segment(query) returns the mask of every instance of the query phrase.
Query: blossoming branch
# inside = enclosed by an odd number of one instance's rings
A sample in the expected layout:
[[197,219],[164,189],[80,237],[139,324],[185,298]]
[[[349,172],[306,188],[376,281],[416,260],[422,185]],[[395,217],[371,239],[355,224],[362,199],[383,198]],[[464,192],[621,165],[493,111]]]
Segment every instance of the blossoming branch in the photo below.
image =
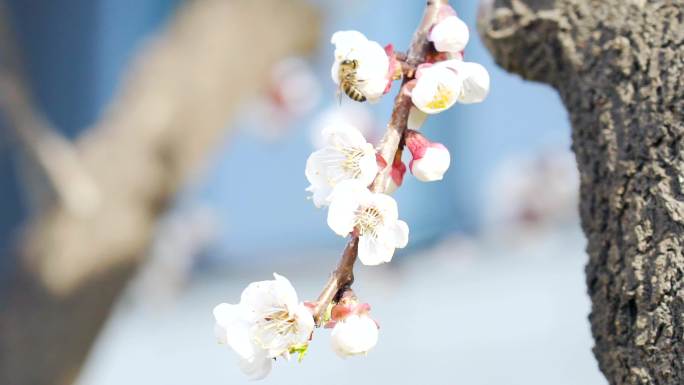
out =
[[378,323],[370,317],[370,305],[360,302],[352,289],[354,264],[358,258],[364,265],[373,266],[390,262],[396,249],[405,247],[409,240],[409,225],[400,219],[397,202],[390,195],[401,186],[407,169],[401,158],[405,147],[411,154],[408,170],[421,182],[440,181],[450,166],[449,150],[443,144],[431,141],[419,130],[428,116],[447,110],[457,103],[465,104],[482,102],[489,92],[489,74],[480,64],[464,61],[464,51],[469,39],[469,29],[445,0],[429,0],[421,22],[406,53],[396,52],[391,44],[384,47],[357,31],[339,31],[332,35],[331,42],[335,47],[331,76],[338,89],[339,97],[347,97],[352,102],[376,102],[390,91],[394,81],[402,82],[385,135],[377,146],[368,142],[359,129],[348,123],[336,122],[323,129],[324,147],[311,154],[306,163],[305,174],[310,184],[308,188],[314,205],[328,210],[327,223],[333,232],[349,239],[340,261],[315,302],[299,301],[295,290],[286,278],[274,273],[274,280],[251,283],[243,292],[238,305],[220,303],[214,310],[216,337],[220,343],[228,345],[237,353],[241,370],[252,379],[261,379],[269,373],[274,360],[298,355],[300,361],[306,353],[316,327],[331,328],[331,346],[342,357],[367,354],[377,343],[379,331]]

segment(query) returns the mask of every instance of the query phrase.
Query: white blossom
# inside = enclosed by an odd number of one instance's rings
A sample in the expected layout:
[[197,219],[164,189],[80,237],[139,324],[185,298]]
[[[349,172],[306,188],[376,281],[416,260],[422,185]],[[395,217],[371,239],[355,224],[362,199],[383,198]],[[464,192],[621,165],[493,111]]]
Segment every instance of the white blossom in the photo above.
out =
[[340,63],[344,60],[356,60],[358,64],[355,75],[358,88],[370,102],[376,101],[384,94],[389,82],[389,73],[390,61],[383,47],[378,43],[368,39],[361,33],[357,31],[338,31],[332,35],[331,43],[335,45],[334,62],[331,69],[331,75],[334,82],[339,85],[340,81],[339,76]]
[[419,68],[415,85],[411,91],[413,105],[426,114],[434,114],[446,110],[457,102],[468,104],[482,102],[488,94],[490,85],[490,80],[488,72],[483,66],[477,63],[463,61],[459,59],[451,59],[423,68]]
[[353,314],[336,323],[331,333],[331,340],[333,349],[339,356],[344,357],[366,354],[370,350],[377,344],[378,338],[378,327],[375,321],[366,314],[357,315]]
[[464,50],[469,40],[469,29],[465,22],[455,15],[451,15],[444,18],[432,27],[429,36],[429,40],[432,41],[437,51],[442,52],[448,52],[457,53]]
[[463,79],[459,76],[455,70],[439,62],[428,67],[419,69],[417,75],[415,86],[411,91],[411,95],[414,106],[426,114],[435,114],[450,108],[458,99],[462,93],[463,85]]
[[366,265],[376,265],[391,261],[396,248],[404,248],[408,241],[408,227],[406,223],[398,219],[398,208],[395,200],[388,195],[369,191],[365,185],[357,180],[346,180],[338,184],[333,191],[327,219],[328,224],[333,231],[341,236],[346,236],[354,230],[359,235],[358,254],[359,260]]
[[240,302],[236,305],[221,303],[214,308],[215,326],[215,334],[219,342],[229,346],[239,355],[239,365],[242,371],[252,379],[262,379],[270,372],[273,359],[277,357],[289,358],[291,349],[307,345],[314,326],[313,316],[308,308],[298,301],[296,291],[285,277],[274,273],[275,280],[253,282],[243,291]]
[[354,179],[367,186],[371,183],[377,174],[378,170],[375,150],[371,144],[367,142],[361,133],[353,126],[341,122],[327,127],[323,131],[323,137],[325,138],[326,146],[310,155],[307,161],[305,172],[306,177],[311,185],[306,189],[313,193],[313,202],[318,208],[329,204],[329,196],[335,186],[343,180]]

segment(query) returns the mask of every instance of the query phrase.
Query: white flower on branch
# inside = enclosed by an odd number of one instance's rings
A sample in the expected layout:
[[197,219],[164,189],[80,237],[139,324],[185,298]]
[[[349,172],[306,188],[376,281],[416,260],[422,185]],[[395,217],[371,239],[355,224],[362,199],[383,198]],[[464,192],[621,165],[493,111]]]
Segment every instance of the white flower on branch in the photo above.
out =
[[285,277],[274,273],[275,280],[253,282],[243,291],[240,302],[236,305],[221,303],[214,308],[215,326],[215,334],[219,342],[229,346],[240,356],[239,365],[242,371],[252,379],[261,379],[270,373],[272,360],[277,357],[289,358],[291,353],[306,351],[314,326],[313,316],[308,308],[298,301],[296,291]]
[[359,181],[366,186],[370,184],[377,174],[378,170],[375,150],[371,144],[367,142],[363,136],[355,127],[342,123],[324,128],[322,133],[326,143],[325,147],[312,153],[308,158],[305,170],[305,174],[310,184],[306,191],[311,191],[314,204],[319,207],[329,204],[330,195],[334,187],[343,180],[354,179]]
[[331,43],[335,45],[334,61],[331,71],[332,80],[338,85],[340,84],[340,65],[344,60],[356,63],[354,71],[354,82],[359,91],[371,102],[378,100],[386,91],[390,81],[390,59],[382,46],[378,43],[368,39],[361,33],[357,31],[338,31],[332,35]]
[[455,70],[440,63],[432,65],[421,65],[417,71],[415,85],[411,91],[411,97],[414,105],[421,111],[427,114],[435,114],[443,111],[454,105],[462,92],[463,82]]
[[409,229],[406,223],[398,219],[398,208],[395,200],[388,195],[369,191],[365,184],[357,180],[346,180],[338,184],[333,191],[327,219],[328,224],[333,231],[341,236],[346,236],[353,231],[359,236],[358,257],[361,262],[366,265],[377,265],[391,261],[396,248],[403,248],[407,245]]
[[430,141],[421,134],[412,130],[406,132],[405,137],[407,147],[411,153],[413,158],[409,165],[412,174],[420,181],[427,182],[442,180],[443,176],[450,166],[450,154],[447,148],[443,144]]
[[419,110],[427,114],[435,114],[447,109],[457,102],[468,104],[482,102],[488,94],[490,85],[490,80],[488,72],[483,66],[477,63],[467,62],[457,59],[452,59],[429,65],[423,65],[418,68],[415,83],[410,91],[413,103]]
[[436,50],[440,52],[460,53],[464,50],[469,40],[469,29],[465,22],[458,17],[454,11],[454,13],[443,18],[432,27],[428,39],[433,42]]

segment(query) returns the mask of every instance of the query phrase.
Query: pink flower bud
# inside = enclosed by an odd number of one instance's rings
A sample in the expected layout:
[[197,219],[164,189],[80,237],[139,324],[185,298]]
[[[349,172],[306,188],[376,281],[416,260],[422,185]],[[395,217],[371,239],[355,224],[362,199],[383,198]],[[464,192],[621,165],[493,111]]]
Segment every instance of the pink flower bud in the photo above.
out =
[[450,155],[448,150],[443,144],[430,141],[417,131],[408,130],[406,134],[406,145],[411,153],[413,158],[409,166],[412,174],[419,180],[425,182],[437,181],[442,179],[444,174],[448,170],[450,163]]
[[[406,166],[401,160],[400,152],[397,157],[396,155],[390,171],[390,177],[387,181],[384,190],[384,194],[392,194],[400,187],[403,182],[403,178],[406,171]],[[375,155],[379,169],[383,170],[387,167],[387,163],[383,157],[379,153]]]
[[395,191],[402,185],[404,176],[406,171],[406,165],[402,162],[400,157],[395,157],[390,173],[390,177],[384,193],[391,194]]
[[402,71],[401,64],[396,57],[396,55],[392,44],[389,44],[384,47],[385,52],[389,59],[389,65],[387,75],[387,84],[383,94],[387,94],[390,90],[392,85],[393,80],[401,79],[402,75]]
[[378,331],[379,327],[376,321],[369,316],[370,306],[366,303],[359,303],[357,298],[352,290],[346,290],[336,305],[332,308],[331,315],[331,320],[326,326],[326,328],[332,328],[331,339],[332,347],[337,354],[342,357],[346,357],[365,354],[376,345],[378,338]]

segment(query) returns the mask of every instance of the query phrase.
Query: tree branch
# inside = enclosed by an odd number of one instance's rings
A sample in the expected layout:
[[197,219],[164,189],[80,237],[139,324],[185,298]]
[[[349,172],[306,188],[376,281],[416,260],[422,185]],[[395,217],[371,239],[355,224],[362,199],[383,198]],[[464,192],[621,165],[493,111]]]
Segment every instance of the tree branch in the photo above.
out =
[[[411,97],[403,89],[404,85],[413,78],[404,76],[401,88],[395,98],[393,110],[386,131],[377,148],[378,153],[387,161],[387,166],[378,173],[370,188],[374,192],[384,192],[396,152],[403,148],[403,136],[407,126],[409,112],[412,105]],[[320,326],[324,313],[329,305],[333,301],[345,290],[350,287],[353,281],[353,268],[356,260],[358,248],[358,237],[352,233],[337,268],[332,274],[319,296],[313,312],[316,325]],[[435,22],[441,6],[448,4],[448,0],[429,0],[424,11],[421,21],[413,36],[405,61],[408,65],[415,67],[424,61],[432,48],[430,43],[427,39],[430,28]]]
[[[11,30],[6,2],[0,2],[0,62],[0,110],[4,112],[8,126],[35,164],[37,164],[50,187],[50,193],[55,193],[62,206],[75,215],[89,215],[95,211],[100,202],[100,194],[92,176],[87,173],[75,147],[54,128],[32,105],[30,94],[22,72],[19,51],[15,45],[16,40]],[[47,206],[50,202],[36,202],[41,207]]]
[[184,3],[165,30],[141,50],[126,73],[122,87],[101,119],[73,145],[87,173],[93,177],[102,197],[94,215],[75,216],[58,201],[31,220],[25,230],[15,275],[0,286],[0,384],[65,385],[73,381],[112,305],[147,253],[157,218],[179,187],[195,170],[204,156],[219,143],[231,116],[244,98],[255,94],[268,79],[265,75],[276,61],[293,53],[309,51],[317,40],[318,16],[307,2],[274,0],[244,1],[203,0]]

